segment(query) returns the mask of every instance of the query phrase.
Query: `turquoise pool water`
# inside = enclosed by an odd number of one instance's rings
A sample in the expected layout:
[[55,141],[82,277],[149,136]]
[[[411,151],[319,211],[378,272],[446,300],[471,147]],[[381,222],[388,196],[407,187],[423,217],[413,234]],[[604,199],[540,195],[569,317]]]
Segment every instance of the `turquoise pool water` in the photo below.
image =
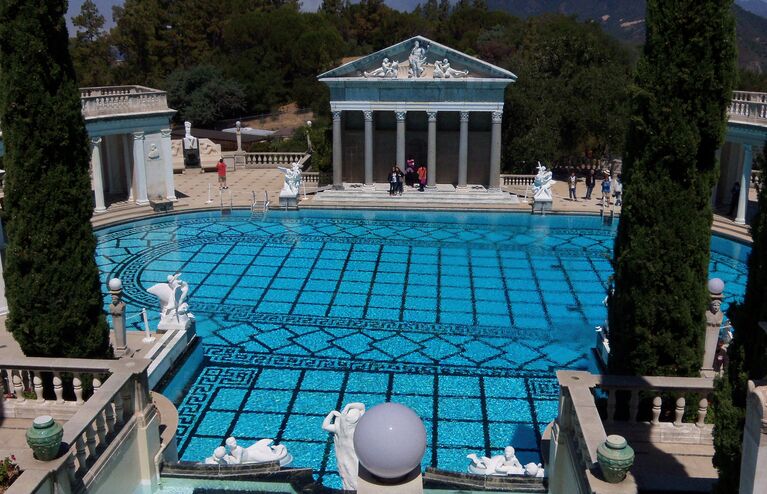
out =
[[[609,261],[616,225],[604,226],[598,216],[530,216],[525,214],[305,211],[271,212],[264,218],[252,219],[247,211],[225,216],[210,212],[158,217],[99,230],[97,258],[104,281],[116,276],[123,280],[130,323],[140,330],[138,311],[158,305],[145,289],[177,271],[190,285],[190,310],[195,314],[202,347],[167,391],[174,398],[179,386],[187,390],[177,398],[180,419],[178,443],[182,460],[201,461],[230,434],[245,444],[267,436],[289,447],[297,466],[310,466],[327,486],[339,487],[331,437],[319,427],[326,413],[356,400],[369,406],[393,400],[414,408],[426,423],[429,445],[423,465],[464,471],[467,453],[497,454],[505,445],[514,445],[522,461],[539,461],[539,442],[544,426],[556,416],[558,389],[554,374],[557,369],[596,369],[591,354],[595,327],[605,319],[604,297],[611,270]],[[721,277],[727,284],[725,306],[744,293],[748,247],[716,236],[712,241],[711,276]]]

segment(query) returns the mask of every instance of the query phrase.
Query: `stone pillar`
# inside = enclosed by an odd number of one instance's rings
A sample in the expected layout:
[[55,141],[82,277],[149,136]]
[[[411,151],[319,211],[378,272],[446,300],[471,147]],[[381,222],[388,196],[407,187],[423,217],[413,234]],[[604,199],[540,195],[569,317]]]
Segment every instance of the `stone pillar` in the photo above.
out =
[[91,157],[92,179],[92,184],[95,196],[95,212],[102,212],[106,211],[104,196],[100,143],[102,142],[102,138],[98,136],[91,138]]
[[109,308],[110,315],[112,316],[112,328],[115,340],[114,349],[115,355],[119,357],[128,353],[126,329],[126,323],[125,310],[126,304],[122,300],[122,285],[121,280],[117,278],[113,278],[108,283],[108,288],[112,298]]
[[166,129],[161,129],[161,152],[164,163],[165,169],[166,198],[172,201],[176,201],[173,171],[173,162],[171,144],[171,128]]
[[333,188],[337,190],[343,190],[342,155],[342,127],[341,125],[342,111],[333,111],[332,114],[333,144],[332,155],[333,177]]
[[767,437],[767,387],[764,382],[756,383],[749,381],[743,437],[739,490],[739,494],[755,494],[767,492]]
[[373,176],[373,111],[363,111],[364,119],[364,183],[365,187],[374,187]]
[[238,153],[243,151],[242,148],[241,127],[241,123],[240,121],[236,121],[236,133],[237,151]]
[[427,188],[436,188],[436,135],[437,111],[431,111],[427,112],[428,122],[428,133],[427,156]]
[[459,188],[465,188],[467,184],[468,148],[468,135],[469,111],[460,111],[459,156],[457,186]]
[[405,168],[405,138],[406,116],[407,112],[403,111],[395,111],[396,123],[396,164],[403,172]]
[[501,191],[500,181],[501,167],[501,137],[502,111],[492,111],[491,137],[490,158],[490,167],[488,188],[492,191]]
[[105,136],[101,139],[104,145],[104,150],[106,154],[105,167],[108,184],[106,188],[107,191],[112,194],[118,192],[120,183],[119,171],[117,166],[118,160],[118,153],[116,136]]
[[128,195],[128,201],[134,201],[133,178],[133,169],[130,145],[130,139],[128,134],[122,134],[123,159],[125,170],[126,187]]
[[738,202],[737,214],[735,219],[735,223],[740,224],[745,224],[748,201],[748,196],[750,185],[750,178],[752,166],[752,146],[749,144],[743,144],[743,157],[742,174],[740,182],[740,196]]
[[134,182],[136,183],[137,191],[136,204],[141,205],[145,205],[149,204],[147,193],[146,171],[145,166],[144,139],[144,131],[133,132],[133,152],[134,174]]
[[702,363],[701,372],[704,377],[713,377],[713,367],[723,319],[723,314],[721,311],[721,306],[723,297],[724,283],[720,278],[714,278],[708,281],[708,287],[710,298],[709,308],[706,312],[706,327],[703,362]]

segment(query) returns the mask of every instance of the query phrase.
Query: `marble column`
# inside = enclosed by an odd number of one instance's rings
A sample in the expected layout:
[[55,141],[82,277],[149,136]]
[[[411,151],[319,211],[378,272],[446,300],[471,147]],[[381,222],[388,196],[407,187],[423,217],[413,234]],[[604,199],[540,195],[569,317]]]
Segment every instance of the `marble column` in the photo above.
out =
[[332,156],[333,178],[333,188],[337,190],[343,190],[342,155],[342,111],[332,111],[332,130],[333,134],[332,141]]
[[133,169],[129,134],[122,134],[122,140],[123,158],[126,188],[128,196],[128,201],[134,201],[133,178]]
[[740,195],[738,200],[737,215],[736,213],[735,223],[740,224],[745,224],[748,201],[748,194],[750,186],[750,178],[752,167],[752,163],[753,159],[752,154],[752,146],[749,144],[743,144],[743,154],[742,175],[740,181]]
[[101,137],[97,136],[91,138],[91,158],[92,180],[92,184],[95,196],[95,212],[102,212],[106,211],[104,196],[104,191],[102,171],[101,152],[100,145],[102,141]]
[[460,111],[459,151],[458,173],[457,184],[457,188],[466,188],[467,184],[468,151],[468,135],[469,111]]
[[427,112],[428,122],[428,133],[427,156],[427,188],[436,188],[436,137],[437,111],[431,111]]
[[406,116],[407,112],[403,111],[395,111],[396,123],[396,165],[400,167],[401,170],[405,171],[405,140]]
[[364,183],[365,187],[374,187],[373,174],[373,111],[363,111],[364,119]]
[[173,162],[171,144],[171,128],[161,129],[161,151],[164,163],[165,169],[166,198],[172,201],[176,201],[173,171]]
[[121,179],[119,175],[118,160],[117,137],[109,135],[111,136],[104,136],[102,140],[106,154],[105,168],[107,177],[107,185],[106,189],[110,194],[114,194],[119,191]]
[[490,159],[490,168],[488,189],[492,191],[501,191],[500,181],[501,167],[501,137],[502,111],[493,111],[491,117],[491,136]]
[[144,141],[145,136],[143,131],[133,132],[133,152],[134,174],[134,181],[137,187],[136,200],[136,205],[146,205],[150,203],[147,196],[147,188],[145,162]]

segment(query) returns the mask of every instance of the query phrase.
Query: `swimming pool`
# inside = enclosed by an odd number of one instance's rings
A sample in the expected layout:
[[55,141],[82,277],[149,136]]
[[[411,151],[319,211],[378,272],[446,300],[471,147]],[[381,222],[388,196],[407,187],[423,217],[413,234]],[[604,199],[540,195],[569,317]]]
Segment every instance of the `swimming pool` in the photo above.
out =
[[[129,317],[157,304],[146,288],[178,270],[190,285],[190,304],[203,344],[200,354],[181,371],[194,377],[179,403],[178,445],[182,460],[200,461],[232,434],[244,443],[268,436],[288,446],[298,465],[312,467],[327,486],[339,486],[331,437],[319,427],[327,412],[357,400],[369,406],[394,400],[416,409],[426,425],[429,445],[423,465],[464,471],[468,452],[495,454],[511,443],[523,462],[538,461],[541,432],[556,415],[558,391],[554,373],[557,368],[596,370],[591,354],[595,327],[606,318],[602,302],[612,269],[609,261],[616,225],[604,226],[599,217],[477,213],[323,211],[271,212],[264,218],[250,219],[250,212],[234,212],[231,217],[209,212],[159,217],[99,230],[97,257],[104,281],[115,276],[123,280]],[[727,282],[725,306],[743,294],[749,247],[717,237],[712,240],[711,274]],[[140,330],[139,318],[129,319]]]

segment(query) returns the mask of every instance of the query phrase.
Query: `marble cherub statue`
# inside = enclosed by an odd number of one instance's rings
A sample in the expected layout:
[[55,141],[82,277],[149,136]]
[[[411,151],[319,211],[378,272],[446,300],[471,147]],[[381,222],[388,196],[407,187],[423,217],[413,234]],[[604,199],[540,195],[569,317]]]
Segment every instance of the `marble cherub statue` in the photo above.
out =
[[159,329],[185,329],[190,320],[195,317],[188,310],[188,304],[186,300],[189,291],[189,287],[187,283],[180,279],[181,273],[167,276],[167,283],[159,283],[152,286],[146,291],[158,297],[160,304],[160,320]]
[[452,68],[447,58],[446,58],[441,61],[437,60],[435,63],[435,69],[433,73],[433,78],[465,78],[468,74],[468,70],[461,71]]
[[517,458],[513,447],[507,446],[504,450],[504,454],[480,458],[475,454],[466,455],[472,461],[468,467],[468,472],[473,474],[498,476],[517,475],[525,475],[525,469]]
[[363,73],[366,78],[370,77],[391,78],[397,78],[399,65],[398,61],[391,61],[387,58],[384,58],[383,62],[381,67],[377,68],[372,71]]
[[359,420],[365,412],[365,405],[361,403],[348,403],[341,412],[334,410],[328,413],[323,422],[322,429],[334,434],[334,441],[338,472],[342,480],[344,490],[356,490],[357,486],[358,466],[358,461],[353,442],[354,432]]
[[292,462],[293,458],[284,445],[273,445],[273,439],[262,439],[247,448],[243,448],[237,444],[236,438],[228,437],[225,443],[229,452],[228,456],[230,464],[250,464],[277,461],[281,467],[289,466]]

